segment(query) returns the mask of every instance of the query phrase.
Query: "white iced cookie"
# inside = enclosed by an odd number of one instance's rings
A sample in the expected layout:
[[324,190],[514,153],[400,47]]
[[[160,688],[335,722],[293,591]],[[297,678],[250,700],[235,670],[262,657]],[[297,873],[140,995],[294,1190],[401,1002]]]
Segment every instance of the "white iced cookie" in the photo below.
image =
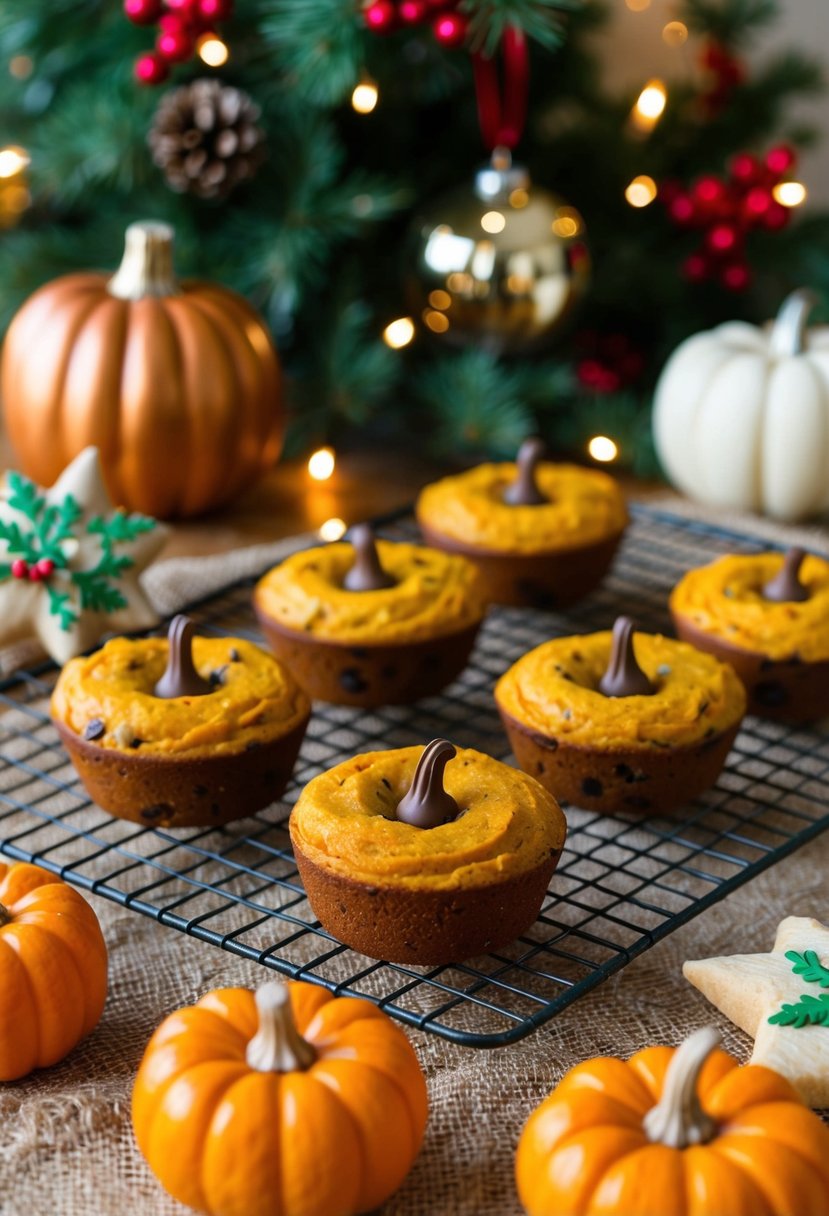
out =
[[159,621],[137,578],[163,544],[168,530],[149,517],[114,510],[103,481],[97,449],[89,446],[76,457],[50,489],[42,489],[20,473],[9,471],[0,499],[0,645],[34,636],[60,665],[96,644],[104,632],[122,632],[151,627]]
[[773,950],[768,954],[737,955],[685,962],[683,975],[735,1024],[756,1039],[750,1063],[766,1066],[785,1076],[796,1088],[805,1102],[816,1108],[829,1108],[829,928],[812,918],[788,917],[779,924]]

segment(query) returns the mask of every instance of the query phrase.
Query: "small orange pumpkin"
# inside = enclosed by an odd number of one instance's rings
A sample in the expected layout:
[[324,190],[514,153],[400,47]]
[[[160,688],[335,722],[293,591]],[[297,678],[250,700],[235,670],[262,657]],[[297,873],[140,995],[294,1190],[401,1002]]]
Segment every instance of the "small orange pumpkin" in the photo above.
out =
[[128,227],[123,261],[115,276],[91,272],[66,275],[38,289],[15,315],[6,337],[0,381],[8,433],[23,471],[39,485],[51,485],[75,456],[88,445],[98,446],[110,495],[119,506],[160,518],[194,516],[230,500],[275,462],[281,447],[283,426],[279,363],[264,322],[241,296],[214,283],[177,283],[172,264],[172,229],[163,224],[137,223]]
[[0,862],[0,1081],[10,1081],[62,1060],[98,1023],[105,1003],[107,988],[107,950],[95,913],[80,893],[42,868],[22,863],[7,865]]
[[215,1216],[351,1216],[376,1208],[400,1186],[418,1153],[426,1125],[427,1099],[425,1080],[408,1039],[375,1004],[356,998],[334,998],[318,985],[267,983],[255,993],[244,989],[217,990],[166,1018],[149,1041],[133,1091],[133,1125],[138,1145],[162,1185],[179,1201]]
[[791,1085],[780,1075],[762,1066],[739,1067],[732,1057],[716,1049],[720,1035],[711,1027],[693,1034],[678,1050],[651,1046],[625,1061],[600,1057],[575,1066],[529,1118],[519,1142],[515,1166],[519,1195],[529,1216],[823,1216],[829,1212],[829,1129],[800,1100]]

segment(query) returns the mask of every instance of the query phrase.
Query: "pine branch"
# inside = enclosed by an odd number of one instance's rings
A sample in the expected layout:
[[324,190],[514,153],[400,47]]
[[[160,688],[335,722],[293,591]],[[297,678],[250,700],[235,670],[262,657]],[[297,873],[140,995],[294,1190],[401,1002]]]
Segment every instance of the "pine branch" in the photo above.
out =
[[361,25],[357,0],[260,0],[261,20],[261,35],[274,52],[278,63],[291,75],[293,84],[310,100],[318,105],[333,106],[343,100],[358,81],[365,56],[364,43],[370,35]]
[[535,421],[524,400],[522,374],[514,367],[500,363],[494,355],[482,350],[470,349],[459,353],[436,358],[423,370],[416,384],[417,395],[431,415],[431,447],[444,455],[466,450],[512,456],[524,438],[535,429]]
[[774,1025],[789,1026],[800,1029],[808,1025],[829,1026],[829,993],[823,993],[818,998],[805,994],[799,998],[798,1002],[793,1004],[784,1003],[779,1011],[768,1018],[769,1023]]
[[829,968],[824,967],[821,963],[816,952],[812,950],[806,950],[802,955],[796,951],[786,951],[785,956],[793,965],[792,969],[795,975],[802,975],[806,982],[818,983],[823,987],[829,987]]
[[583,0],[462,0],[460,9],[470,15],[470,41],[473,48],[483,50],[488,56],[495,53],[507,28],[521,29],[527,38],[536,41],[549,50],[555,50],[561,45],[564,35],[563,15],[581,10]]
[[726,46],[744,45],[746,37],[774,21],[779,15],[778,0],[684,0],[682,19],[694,32],[705,35]]

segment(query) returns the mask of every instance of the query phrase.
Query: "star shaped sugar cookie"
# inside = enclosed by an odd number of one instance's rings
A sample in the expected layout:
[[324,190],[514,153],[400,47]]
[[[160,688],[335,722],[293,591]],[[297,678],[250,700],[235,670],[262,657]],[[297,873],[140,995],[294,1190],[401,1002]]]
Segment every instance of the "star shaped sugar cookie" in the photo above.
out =
[[137,578],[163,544],[168,530],[149,517],[115,510],[104,485],[97,448],[88,447],[75,458],[50,489],[44,490],[18,472],[9,471],[0,499],[0,645],[36,635],[51,657],[61,664],[94,645],[105,631],[121,632],[151,627],[159,621]]
[[764,1065],[784,1075],[795,1087],[805,1102],[816,1108],[829,1108],[829,928],[812,918],[788,917],[779,924],[773,950],[768,954],[737,955],[684,962],[683,975],[731,1020],[756,1040],[750,1063]]

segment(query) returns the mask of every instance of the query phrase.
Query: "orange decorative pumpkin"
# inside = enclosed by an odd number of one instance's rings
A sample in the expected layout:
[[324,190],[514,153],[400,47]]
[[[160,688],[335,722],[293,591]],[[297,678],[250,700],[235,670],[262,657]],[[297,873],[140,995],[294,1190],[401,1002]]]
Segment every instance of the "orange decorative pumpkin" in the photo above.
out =
[[172,229],[163,224],[139,223],[128,227],[123,261],[116,274],[78,273],[62,277],[38,289],[15,315],[6,337],[0,379],[7,429],[22,470],[40,485],[51,485],[74,456],[90,444],[99,448],[107,484],[115,504],[161,518],[195,516],[227,501],[257,478],[279,456],[283,431],[279,361],[263,321],[239,294],[210,283],[176,283],[172,261]]
[[139,1070],[133,1094],[133,1125],[140,1150],[165,1188],[179,1201],[215,1216],[351,1216],[376,1208],[401,1185],[419,1150],[427,1119],[426,1085],[415,1054],[404,1033],[377,1006],[357,998],[335,998],[315,984],[267,982],[256,994],[244,989],[217,990],[165,1019],[150,1041]]
[[626,1061],[599,1057],[574,1067],[529,1118],[517,1147],[516,1172],[519,1194],[529,1216],[825,1216],[829,1211],[829,1129],[803,1104],[785,1078],[762,1066],[739,1067],[734,1059],[716,1048],[720,1035],[710,1027],[691,1036],[678,1050],[651,1046]]
[[79,892],[48,872],[31,864],[0,864],[0,1082],[21,1078],[36,1068],[58,1063],[98,1024],[105,1002],[107,989],[107,951],[95,913]]

